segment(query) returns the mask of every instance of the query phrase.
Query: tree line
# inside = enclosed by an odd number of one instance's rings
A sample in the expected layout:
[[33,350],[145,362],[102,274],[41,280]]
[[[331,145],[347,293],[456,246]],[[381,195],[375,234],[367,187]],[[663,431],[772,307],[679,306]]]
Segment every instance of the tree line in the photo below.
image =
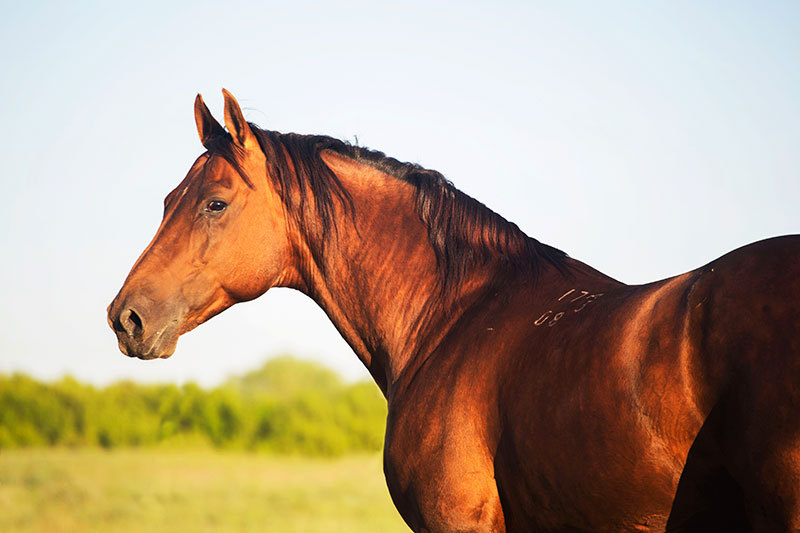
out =
[[204,389],[193,383],[178,386],[173,384],[150,385],[124,381],[100,388],[81,383],[70,377],[46,384],[22,374],[0,375],[0,448],[35,446],[85,446],[116,447],[209,445],[220,448],[234,448],[309,455],[332,455],[381,450],[386,414],[386,403],[373,382],[347,384],[334,372],[311,362],[282,357],[269,361],[261,368],[211,389]]

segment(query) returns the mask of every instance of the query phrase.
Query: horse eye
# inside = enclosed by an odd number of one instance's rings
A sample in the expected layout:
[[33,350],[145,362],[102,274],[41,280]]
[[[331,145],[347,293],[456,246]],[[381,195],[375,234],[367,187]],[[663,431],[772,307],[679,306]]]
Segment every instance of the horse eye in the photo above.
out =
[[206,209],[207,211],[216,212],[220,212],[227,208],[228,204],[223,201],[217,200],[212,200],[207,204]]

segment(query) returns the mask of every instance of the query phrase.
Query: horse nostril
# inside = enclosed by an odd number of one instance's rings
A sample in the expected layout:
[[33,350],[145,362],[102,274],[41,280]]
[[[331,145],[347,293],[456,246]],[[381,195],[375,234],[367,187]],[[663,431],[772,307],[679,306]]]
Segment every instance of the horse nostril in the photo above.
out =
[[122,312],[119,318],[114,323],[114,329],[119,332],[125,332],[128,336],[133,337],[141,336],[143,332],[143,322],[139,315],[132,309],[129,308]]
[[135,327],[139,329],[143,329],[143,325],[141,319],[135,311],[131,309],[130,314],[128,318],[135,326]]

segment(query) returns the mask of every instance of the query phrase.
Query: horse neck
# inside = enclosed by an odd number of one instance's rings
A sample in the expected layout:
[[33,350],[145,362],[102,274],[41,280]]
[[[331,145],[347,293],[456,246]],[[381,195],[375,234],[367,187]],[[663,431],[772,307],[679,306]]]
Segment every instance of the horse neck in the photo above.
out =
[[415,187],[370,166],[331,152],[323,152],[323,158],[353,199],[353,220],[339,215],[335,235],[326,245],[324,254],[314,253],[314,243],[305,242],[300,252],[305,292],[319,304],[368,369],[383,392],[388,396],[392,384],[406,371],[423,359],[438,342],[438,338],[458,316],[458,310],[483,284],[483,276],[475,275],[466,280],[457,298],[440,298],[440,277],[435,254],[428,238],[427,230],[415,210]]

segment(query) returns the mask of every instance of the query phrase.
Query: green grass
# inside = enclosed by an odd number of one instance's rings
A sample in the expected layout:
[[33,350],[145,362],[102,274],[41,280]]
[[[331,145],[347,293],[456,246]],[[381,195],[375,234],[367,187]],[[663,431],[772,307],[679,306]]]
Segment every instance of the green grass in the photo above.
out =
[[385,485],[379,455],[349,456],[337,459],[315,459],[205,450],[128,449],[111,451],[83,447],[83,449],[28,449],[0,451],[0,531],[31,532],[223,531],[294,532],[408,532],[407,528],[392,504]]

